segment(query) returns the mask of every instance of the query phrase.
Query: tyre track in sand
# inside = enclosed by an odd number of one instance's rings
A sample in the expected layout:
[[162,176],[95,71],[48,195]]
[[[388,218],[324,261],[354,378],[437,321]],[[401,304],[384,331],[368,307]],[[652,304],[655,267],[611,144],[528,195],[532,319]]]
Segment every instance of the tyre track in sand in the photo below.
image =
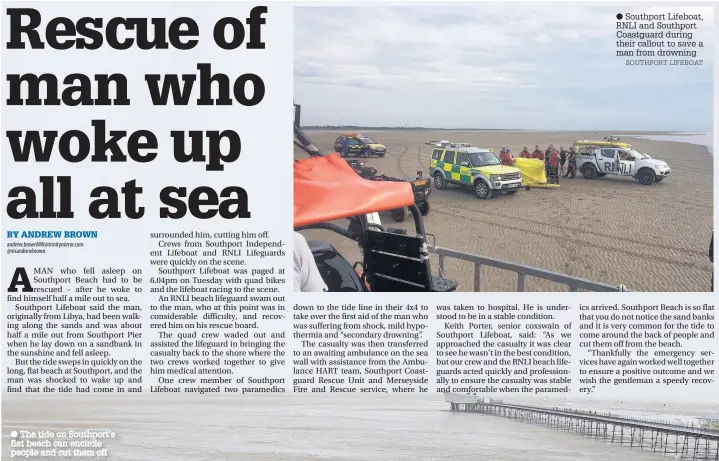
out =
[[[675,251],[676,259],[652,254],[655,244],[642,242],[638,245],[647,247],[647,252],[616,248],[611,244],[599,244],[589,239],[575,237],[574,235],[562,237],[563,241],[575,243],[579,246],[588,246],[599,247],[604,251],[616,253],[624,256],[629,255],[638,257],[645,260],[650,260],[697,269],[704,270],[711,267],[708,263],[700,264],[690,261],[682,261],[677,258],[683,254],[691,254],[704,257],[703,253],[665,246],[664,249]],[[490,220],[494,214],[485,216],[481,219],[471,217],[463,213],[453,213],[447,210],[448,206],[438,211],[436,206],[432,212],[457,219],[488,225],[502,229],[509,229],[529,234],[536,236],[538,232],[537,225],[554,228],[558,226],[546,223],[501,215],[504,217],[536,225],[530,228]],[[564,229],[572,229],[582,234],[599,236],[616,240],[616,236],[603,235],[575,227],[563,226]]]
[[388,154],[392,154],[396,158],[395,165],[396,171],[400,178],[405,179],[412,179],[416,176],[413,174],[411,175],[406,172],[403,162],[408,159],[404,158],[409,154],[410,147],[417,149],[417,163],[414,168],[424,171],[424,168],[422,167],[420,158],[422,151],[417,145],[406,145],[389,141],[395,147],[391,148],[386,145]]

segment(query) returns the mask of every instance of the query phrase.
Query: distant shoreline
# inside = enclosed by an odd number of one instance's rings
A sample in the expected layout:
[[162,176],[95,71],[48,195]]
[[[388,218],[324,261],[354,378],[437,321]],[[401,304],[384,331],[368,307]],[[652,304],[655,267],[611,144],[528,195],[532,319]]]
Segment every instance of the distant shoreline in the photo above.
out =
[[674,134],[679,135],[708,132],[707,130],[682,131],[663,130],[657,131],[631,130],[563,130],[559,129],[545,130],[518,128],[509,128],[501,129],[495,128],[487,129],[465,128],[442,128],[420,127],[384,127],[340,126],[302,126],[302,130],[321,131],[424,131],[445,132],[521,132],[526,133],[530,132],[543,133],[580,133],[602,135],[623,135],[627,136],[637,133],[659,135],[670,135]]
[[[676,142],[704,146],[709,154],[713,156],[713,142],[705,140],[712,137],[712,131],[652,131],[626,130],[616,131],[602,130],[598,131],[592,130],[543,130],[521,129],[471,129],[449,128],[405,127],[400,128],[392,127],[362,127],[348,126],[344,127],[328,126],[306,126],[301,129],[311,132],[362,132],[366,133],[377,132],[434,132],[457,133],[524,133],[553,134],[557,133],[568,134],[575,134],[586,139],[601,139],[605,136],[612,135],[621,137],[663,142]],[[700,141],[696,137],[704,137],[705,139]]]

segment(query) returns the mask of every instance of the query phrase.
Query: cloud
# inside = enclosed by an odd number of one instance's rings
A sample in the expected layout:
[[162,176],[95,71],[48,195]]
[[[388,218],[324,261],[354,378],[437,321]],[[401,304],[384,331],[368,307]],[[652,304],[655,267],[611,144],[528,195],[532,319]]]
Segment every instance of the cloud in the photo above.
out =
[[418,5],[392,7],[366,6],[359,8],[331,7],[304,7],[295,9],[295,100],[303,105],[307,124],[409,125],[456,127],[560,129],[586,128],[618,128],[637,129],[707,129],[712,123],[713,14],[711,8],[631,8],[621,13],[701,13],[704,17],[692,39],[705,42],[697,59],[704,59],[704,66],[688,67],[625,66],[626,58],[616,57],[616,7],[574,5],[567,3],[555,6],[524,4],[492,4],[427,7]]

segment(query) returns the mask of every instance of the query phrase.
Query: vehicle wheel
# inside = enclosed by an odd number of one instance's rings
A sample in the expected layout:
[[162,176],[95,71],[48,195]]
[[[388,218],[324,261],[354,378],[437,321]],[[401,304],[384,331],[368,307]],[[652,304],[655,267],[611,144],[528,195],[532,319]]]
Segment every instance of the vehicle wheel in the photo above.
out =
[[592,165],[587,165],[582,168],[582,173],[584,178],[587,179],[595,179],[597,176],[597,172],[596,168]]
[[406,209],[404,208],[397,208],[399,209],[394,209],[391,211],[391,215],[394,221],[397,222],[402,222],[405,220],[406,214]]
[[434,180],[433,182],[436,189],[442,190],[446,189],[447,184],[444,175],[440,172],[436,172],[434,176]]
[[656,178],[656,177],[653,171],[648,169],[643,169],[638,173],[637,178],[642,185],[650,185],[654,183]]
[[474,183],[474,191],[477,198],[487,200],[492,197],[492,190],[487,183],[480,179]]
[[363,152],[363,155],[365,158],[369,158],[371,154],[370,153],[369,149],[365,149]]
[[430,209],[430,205],[428,201],[425,201],[420,204],[419,205],[418,207],[422,216],[427,216],[429,213]]

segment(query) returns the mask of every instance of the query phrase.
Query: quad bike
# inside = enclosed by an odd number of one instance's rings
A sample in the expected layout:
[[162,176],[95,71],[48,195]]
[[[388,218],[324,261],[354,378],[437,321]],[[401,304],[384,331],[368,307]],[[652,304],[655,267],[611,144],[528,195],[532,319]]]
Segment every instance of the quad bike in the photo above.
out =
[[371,166],[367,165],[363,160],[351,159],[344,159],[361,177],[366,178],[370,178],[377,175],[377,169]]
[[[428,199],[431,191],[430,180],[422,178],[422,172],[418,171],[417,177],[413,180],[409,181],[385,175],[376,175],[367,179],[378,181],[403,182],[409,182],[411,185],[414,199],[414,203],[418,208],[421,215],[425,216],[429,213],[430,207]],[[407,208],[402,207],[391,210],[392,219],[396,222],[402,222],[406,219],[407,213]]]
[[[378,174],[376,168],[370,166],[361,160],[352,160],[344,159],[362,178],[375,181],[410,182],[415,200],[415,204],[419,209],[422,216],[426,216],[429,212],[430,208],[429,201],[429,196],[431,192],[430,181],[422,178],[422,172],[418,170],[415,179],[411,180],[406,180],[389,176],[382,174]],[[395,222],[402,222],[406,219],[407,213],[407,209],[403,207],[391,210],[390,212],[392,217]]]
[[[300,106],[295,105],[295,144],[308,154],[310,158],[294,160],[294,230],[321,229],[329,230],[356,242],[361,250],[362,260],[352,265],[328,242],[308,241],[321,274],[330,291],[357,292],[449,292],[457,290],[457,282],[432,275],[422,214],[416,203],[413,188],[407,180],[377,179],[368,180],[362,177],[337,153],[325,155],[316,148],[300,128],[299,117]],[[414,219],[415,235],[410,235],[404,230],[384,228],[374,218],[376,212],[407,208]],[[336,220],[345,220],[348,224],[346,228],[337,224]]]

